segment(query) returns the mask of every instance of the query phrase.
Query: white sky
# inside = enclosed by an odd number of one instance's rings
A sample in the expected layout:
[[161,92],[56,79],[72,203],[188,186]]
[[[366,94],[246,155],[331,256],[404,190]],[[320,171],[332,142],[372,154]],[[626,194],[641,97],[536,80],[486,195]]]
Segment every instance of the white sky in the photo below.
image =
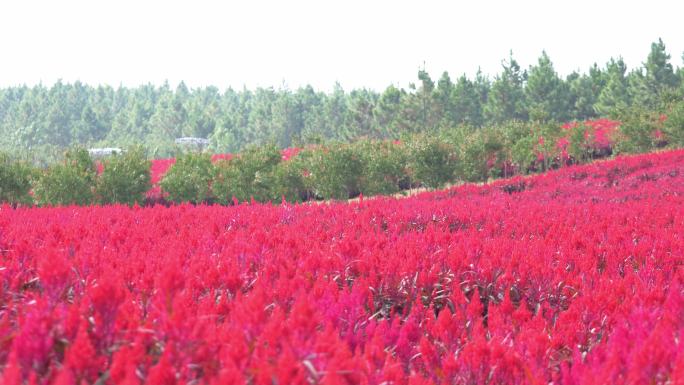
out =
[[145,83],[161,84],[167,79],[173,86],[183,79],[190,87],[214,85],[222,89],[229,87],[286,86],[292,89],[308,83],[321,90],[330,90],[337,80],[345,89],[365,87],[381,90],[390,84],[404,86],[417,80],[417,71],[424,64],[434,80],[446,69],[455,78],[465,72],[471,77],[480,65],[486,74],[499,73],[501,61],[512,49],[515,57],[524,68],[535,62],[544,48],[562,76],[576,69],[586,71],[594,61],[602,66],[612,56],[622,55],[630,69],[646,60],[651,43],[661,36],[676,67],[681,66],[684,43],[683,4],[678,6],[678,1],[529,0],[507,1],[386,1],[382,0],[306,1],[300,0],[262,1],[175,1],[115,0],[60,1],[6,0],[0,3],[0,86],[42,83],[49,86],[58,79],[69,82],[77,80],[93,85],[102,84],[134,86]]

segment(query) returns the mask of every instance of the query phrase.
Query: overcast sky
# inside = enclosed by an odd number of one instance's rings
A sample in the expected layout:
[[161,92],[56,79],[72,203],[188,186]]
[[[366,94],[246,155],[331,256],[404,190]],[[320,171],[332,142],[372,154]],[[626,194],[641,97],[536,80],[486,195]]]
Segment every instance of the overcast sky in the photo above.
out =
[[214,85],[222,89],[229,87],[286,86],[293,89],[308,83],[321,90],[330,90],[337,80],[345,89],[365,87],[380,90],[391,84],[403,86],[416,80],[417,71],[423,64],[434,79],[447,69],[454,79],[462,73],[472,76],[480,66],[485,74],[499,73],[501,60],[512,50],[516,59],[525,68],[534,63],[544,48],[549,54],[558,72],[564,75],[576,69],[584,71],[595,61],[602,65],[611,57],[622,55],[630,69],[644,62],[652,42],[662,37],[675,66],[681,66],[684,47],[684,27],[680,19],[684,9],[674,1],[618,1],[584,0],[564,1],[381,1],[377,0],[311,1],[171,1],[119,0],[49,1],[13,0],[0,3],[0,86],[42,83],[49,86],[58,79],[70,82],[78,80],[93,85],[102,84],[134,86],[145,83],[161,84],[167,79],[173,86],[182,80],[191,87]]

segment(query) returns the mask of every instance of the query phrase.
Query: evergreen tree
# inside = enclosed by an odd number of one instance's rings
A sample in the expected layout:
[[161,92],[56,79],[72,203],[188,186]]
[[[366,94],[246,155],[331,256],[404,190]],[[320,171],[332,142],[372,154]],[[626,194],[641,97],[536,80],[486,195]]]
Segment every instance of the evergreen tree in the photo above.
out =
[[347,95],[339,83],[336,83],[331,94],[327,97],[323,107],[324,112],[327,117],[327,123],[325,128],[322,132],[322,137],[309,137],[307,141],[320,141],[320,139],[338,139],[351,136],[351,133],[347,124],[346,118],[349,108],[347,104],[348,97]]
[[597,112],[602,115],[607,115],[614,114],[618,111],[627,107],[630,103],[630,97],[628,91],[628,86],[627,79],[625,75],[626,71],[626,65],[621,57],[616,60],[611,58],[607,65],[606,74],[606,84],[599,94],[597,102],[594,107]]
[[424,69],[418,71],[418,78],[420,82],[420,85],[416,93],[419,111],[419,123],[421,131],[433,130],[436,128],[440,119],[439,113],[434,99],[435,83]]
[[588,74],[582,74],[575,72],[566,79],[569,89],[569,118],[579,120],[595,118],[597,114],[594,107],[598,100],[600,93],[605,85],[605,77],[603,72],[595,63],[590,69]]
[[219,96],[217,87],[206,87],[198,90],[189,96],[188,100],[185,104],[187,112],[187,123],[184,124],[186,128],[184,135],[203,138],[208,138],[215,129],[217,119],[220,115],[220,108],[218,100]]
[[170,156],[174,153],[175,139],[185,135],[185,125],[187,121],[187,112],[184,106],[184,100],[187,96],[187,90],[183,84],[177,88],[175,93],[171,91],[166,87],[162,90],[164,92],[157,105],[154,113],[150,119],[150,125],[149,140],[156,144],[153,150],[153,155],[157,157],[163,157]]
[[437,83],[437,87],[434,93],[434,99],[436,104],[437,104],[435,109],[440,119],[438,124],[439,126],[448,127],[454,126],[458,120],[454,103],[453,93],[454,91],[454,84],[449,75],[445,70]]
[[679,86],[679,80],[673,69],[672,65],[669,61],[671,57],[667,52],[662,39],[659,39],[657,43],[656,42],[652,43],[650,52],[647,61],[644,65],[646,72],[646,76],[650,82],[651,82],[655,85],[653,86],[662,88],[667,87],[673,88]]
[[454,106],[453,116],[452,121],[454,125],[463,124],[475,126],[479,126],[483,123],[482,108],[482,96],[477,84],[468,79],[464,73],[458,80],[452,94],[452,98]]
[[294,142],[298,142],[301,138],[301,134],[303,130],[304,126],[302,110],[302,104],[288,91],[277,93],[276,101],[273,107],[273,121],[274,133],[278,144],[281,148],[290,147]]
[[630,90],[634,103],[651,108],[654,108],[660,104],[662,96],[667,93],[671,92],[679,86],[679,80],[670,62],[669,64],[670,56],[667,52],[663,42],[660,38],[657,42],[652,43],[651,50],[643,67],[644,71],[640,71],[634,72],[630,80]]
[[397,139],[401,133],[409,131],[412,122],[404,117],[406,112],[404,109],[407,104],[408,95],[405,90],[396,88],[395,86],[391,85],[380,95],[375,113],[375,124],[382,133],[383,138],[384,137]]
[[502,61],[503,72],[495,78],[489,91],[486,105],[485,106],[485,114],[487,121],[494,123],[498,123],[514,119],[521,120],[527,119],[528,113],[526,106],[525,94],[523,88],[527,76],[526,72],[521,71],[519,64],[515,61],[510,53],[508,61]]
[[492,85],[488,78],[487,78],[478,67],[476,75],[475,76],[475,80],[473,81],[473,85],[478,96],[480,102],[480,106],[484,109],[484,105],[487,104],[487,100],[489,96],[489,92],[492,87]]
[[[300,108],[302,129],[297,139],[300,144],[305,137],[318,136],[322,136],[328,124],[327,117],[325,114],[325,93],[316,92],[312,86],[308,85],[299,89],[294,95]],[[292,144],[298,144],[294,142]]]
[[[680,88],[680,94],[683,98],[684,96],[684,66],[680,68],[679,68],[678,72],[679,76]],[[682,55],[682,61],[684,64],[684,52]]]
[[546,120],[563,121],[569,118],[568,108],[569,100],[569,91],[567,86],[554,70],[551,60],[545,51],[543,51],[536,66],[531,66],[529,72],[525,93],[526,100],[531,119],[546,121]]
[[277,129],[274,127],[273,110],[277,96],[273,88],[264,89],[259,87],[254,93],[250,101],[249,116],[247,124],[243,131],[243,138],[246,143],[263,144],[273,140],[273,134]]
[[350,140],[355,138],[364,137],[376,137],[372,124],[373,120],[375,101],[375,97],[374,93],[366,89],[354,90],[349,94],[349,103],[347,111],[346,124],[349,129],[349,133],[345,137],[336,139]]

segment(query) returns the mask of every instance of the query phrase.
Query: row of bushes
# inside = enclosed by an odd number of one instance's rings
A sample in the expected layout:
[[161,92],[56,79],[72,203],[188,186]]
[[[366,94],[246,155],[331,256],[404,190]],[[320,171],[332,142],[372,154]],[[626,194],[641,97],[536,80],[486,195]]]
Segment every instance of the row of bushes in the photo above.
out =
[[[364,195],[392,194],[414,187],[438,188],[450,183],[485,181],[489,179],[537,172],[575,163],[582,163],[617,153],[639,153],[662,147],[684,147],[684,101],[669,104],[665,110],[656,112],[635,108],[622,112],[620,128],[615,130],[610,121],[597,121],[580,124],[566,124],[509,122],[503,125],[479,129],[460,127],[444,131],[408,136],[394,142],[362,140],[348,144],[334,143],[304,149],[286,161],[275,145],[248,148],[231,159],[212,162],[210,154],[192,153],[179,154],[175,163],[161,181],[162,199],[173,202],[212,202],[227,204],[242,201],[304,201],[314,199],[346,199]],[[84,149],[74,149],[66,153],[63,162],[39,171],[25,163],[13,161],[0,154],[0,200],[16,205],[63,205],[68,204],[151,203],[144,195],[150,188],[150,164],[142,148],[134,148],[121,155],[116,155],[96,164]]]
[[663,113],[636,109],[627,110],[619,117],[625,120],[621,123],[607,119],[571,124],[510,122],[504,125],[480,129],[461,127],[434,133],[408,136],[396,142],[363,140],[348,144],[335,143],[304,149],[288,161],[281,160],[280,151],[274,146],[251,147],[233,159],[212,163],[208,154],[188,154],[181,156],[160,184],[170,201],[191,202],[213,201],[223,204],[230,204],[236,201],[279,201],[281,197],[291,202],[315,199],[348,199],[363,194],[367,196],[392,194],[414,187],[438,188],[448,184],[463,182],[482,182],[490,179],[538,172],[572,164],[583,163],[615,154],[640,153],[667,146],[675,148],[684,147],[684,101],[670,105]]
[[94,162],[87,150],[80,148],[71,149],[65,153],[64,160],[45,169],[38,169],[25,162],[10,160],[8,156],[0,154],[0,201],[14,205],[64,205],[75,204],[79,205],[124,203],[131,205],[137,203],[142,204],[145,200],[145,193],[151,188],[150,175],[150,162],[146,157],[144,148],[136,147],[120,155],[116,155],[99,163]]

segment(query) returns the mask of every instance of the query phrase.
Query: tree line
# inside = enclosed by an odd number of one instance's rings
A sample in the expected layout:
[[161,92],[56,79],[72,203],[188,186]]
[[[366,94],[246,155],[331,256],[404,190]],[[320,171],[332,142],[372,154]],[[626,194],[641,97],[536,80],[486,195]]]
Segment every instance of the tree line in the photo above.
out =
[[[619,154],[643,153],[656,149],[684,147],[684,98],[657,110],[634,107],[622,114],[620,123],[606,118],[568,124],[512,121],[474,129],[464,126],[406,135],[398,141],[362,139],[347,143],[329,143],[288,150],[288,157],[275,144],[251,145],[231,157],[213,157],[209,152],[192,150],[180,152],[159,183],[160,190],[152,188],[152,169],[156,169],[141,145],[96,161],[85,148],[70,148],[59,161],[42,168],[25,161],[13,159],[0,152],[0,202],[18,206],[114,204],[118,203],[146,205],[181,203],[212,203],[231,205],[243,202],[298,202],[314,200],[346,199],[364,196],[398,194],[414,188],[439,188],[449,184],[468,182],[484,182],[494,179],[541,172]],[[525,187],[514,181],[503,188],[511,194]]]
[[174,139],[183,136],[208,138],[212,153],[238,152],[247,146],[271,143],[281,148],[330,141],[351,141],[359,138],[378,139],[397,139],[403,135],[437,131],[452,127],[465,126],[474,128],[512,121],[559,122],[590,119],[600,116],[618,116],[634,106],[653,110],[684,95],[684,70],[673,66],[662,39],[651,44],[651,51],[642,66],[629,71],[622,58],[612,59],[602,67],[595,64],[585,72],[574,72],[564,77],[557,73],[549,56],[543,51],[535,64],[523,70],[512,54],[502,62],[502,71],[491,79],[479,72],[473,79],[464,75],[454,79],[446,72],[435,80],[424,70],[418,71],[418,81],[406,89],[390,86],[381,92],[365,89],[344,90],[337,84],[330,93],[318,91],[309,85],[295,90],[264,88],[220,91],[217,87],[189,88],[182,82],[174,88],[167,83],[161,86],[145,85],[133,88],[58,82],[51,86],[22,86],[0,89],[0,151],[35,161],[54,161],[67,148],[77,145],[89,147],[127,147],[142,143],[153,158],[174,155]]

